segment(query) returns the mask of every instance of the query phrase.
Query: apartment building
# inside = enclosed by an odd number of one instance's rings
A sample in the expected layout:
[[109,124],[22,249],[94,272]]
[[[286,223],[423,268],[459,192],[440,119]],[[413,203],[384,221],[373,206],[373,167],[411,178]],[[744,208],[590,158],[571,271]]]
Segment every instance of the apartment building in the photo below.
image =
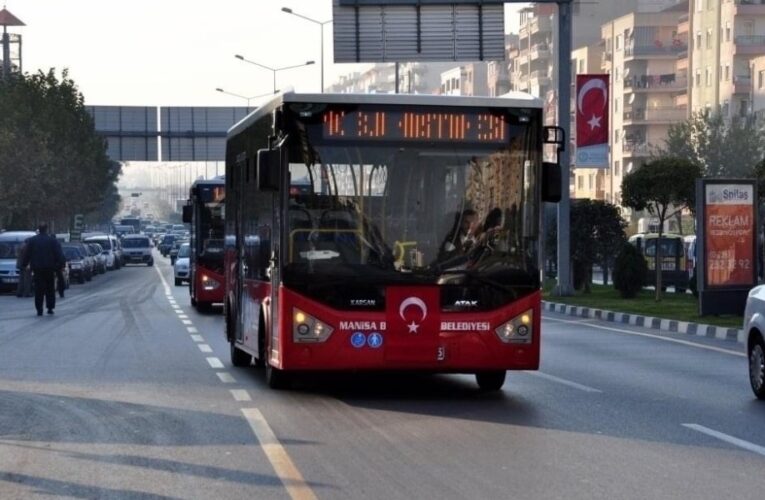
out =
[[478,62],[463,65],[451,68],[441,73],[441,77],[440,94],[445,95],[478,96],[484,96],[488,95],[488,63],[484,62]]
[[606,200],[621,204],[621,186],[624,175],[640,165],[649,157],[652,146],[663,144],[670,125],[685,120],[688,115],[687,100],[688,78],[687,62],[685,58],[688,40],[678,28],[683,16],[686,12],[687,5],[682,4],[659,13],[634,13],[623,16],[604,24],[600,30],[604,46],[602,70],[611,75],[611,155],[607,183],[604,194]]
[[752,60],[765,54],[765,0],[692,0],[689,19],[690,23],[691,43],[690,55],[693,79],[690,89],[690,105],[693,112],[705,110],[719,111],[727,117],[749,113],[752,109],[752,77],[750,71]]

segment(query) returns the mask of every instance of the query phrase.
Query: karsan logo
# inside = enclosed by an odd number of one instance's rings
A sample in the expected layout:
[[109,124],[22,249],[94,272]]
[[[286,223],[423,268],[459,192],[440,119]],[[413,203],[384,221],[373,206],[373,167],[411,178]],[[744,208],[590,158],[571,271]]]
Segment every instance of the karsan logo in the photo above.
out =
[[721,184],[715,185],[706,185],[706,198],[707,204],[716,205],[733,205],[750,204],[753,199],[753,190],[751,185],[735,185]]
[[352,299],[350,300],[350,304],[351,306],[360,307],[372,307],[376,306],[376,300],[374,299]]

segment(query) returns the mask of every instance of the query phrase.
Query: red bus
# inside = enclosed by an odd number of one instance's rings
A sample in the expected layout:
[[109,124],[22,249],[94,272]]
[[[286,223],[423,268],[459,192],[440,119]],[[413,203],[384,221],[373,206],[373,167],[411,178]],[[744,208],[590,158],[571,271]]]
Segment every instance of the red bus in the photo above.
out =
[[183,222],[191,225],[190,242],[189,290],[192,305],[199,311],[209,311],[214,303],[223,303],[225,288],[224,265],[224,220],[225,182],[222,176],[214,179],[195,181],[190,189],[190,196],[183,212]]
[[323,370],[396,370],[475,374],[481,389],[500,390],[507,370],[537,370],[540,357],[542,202],[560,197],[560,172],[556,163],[542,163],[544,136],[555,131],[553,143],[563,146],[559,129],[542,127],[542,102],[525,94],[496,98],[377,94],[366,95],[298,94],[291,92],[278,95],[229,130],[226,155],[226,292],[224,310],[232,363],[236,366],[265,365],[267,383],[274,388],[284,387],[296,373]]

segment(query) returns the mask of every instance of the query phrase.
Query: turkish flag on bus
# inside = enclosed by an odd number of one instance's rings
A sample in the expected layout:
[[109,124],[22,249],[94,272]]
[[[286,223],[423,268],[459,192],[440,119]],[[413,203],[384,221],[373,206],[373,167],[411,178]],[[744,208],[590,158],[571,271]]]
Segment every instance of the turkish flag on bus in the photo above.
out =
[[581,147],[604,144],[608,144],[609,124],[609,75],[577,75],[576,110],[576,147]]

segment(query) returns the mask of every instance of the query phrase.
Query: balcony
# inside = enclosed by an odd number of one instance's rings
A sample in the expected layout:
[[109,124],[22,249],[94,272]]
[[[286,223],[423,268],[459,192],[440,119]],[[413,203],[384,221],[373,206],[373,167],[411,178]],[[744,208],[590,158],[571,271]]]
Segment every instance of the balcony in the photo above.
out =
[[750,75],[734,75],[733,80],[734,89],[734,93],[737,94],[743,93],[747,94],[751,93],[752,87],[752,80]]
[[528,30],[530,34],[534,34],[538,32],[552,32],[552,24],[551,20],[549,16],[534,17],[528,24]]
[[551,82],[550,76],[548,75],[546,71],[537,70],[531,72],[530,76],[530,80],[532,83],[532,85],[536,85],[541,86],[549,85]]
[[547,59],[550,57],[551,53],[549,46],[546,44],[541,44],[534,46],[530,49],[529,56],[530,60],[533,61],[541,59]]
[[765,35],[741,35],[735,37],[735,54],[750,55],[765,54]]
[[668,42],[657,41],[652,45],[637,46],[633,45],[625,48],[625,58],[632,58],[636,59],[645,58],[652,58],[650,59],[661,58],[675,59],[683,52],[687,52],[687,44],[681,40],[677,39]]
[[625,107],[623,115],[624,125],[639,125],[662,124],[669,124],[684,121],[687,117],[687,108],[678,108],[673,106],[671,107],[637,108],[638,107]]
[[678,20],[678,34],[685,34],[689,33],[689,16],[687,13],[680,16]]
[[686,76],[673,74],[652,75],[637,75],[624,79],[625,93],[630,92],[644,93],[651,92],[681,92],[687,90],[688,81]]
[[622,147],[623,157],[644,157],[649,156],[651,152],[649,144],[642,142],[624,142]]

